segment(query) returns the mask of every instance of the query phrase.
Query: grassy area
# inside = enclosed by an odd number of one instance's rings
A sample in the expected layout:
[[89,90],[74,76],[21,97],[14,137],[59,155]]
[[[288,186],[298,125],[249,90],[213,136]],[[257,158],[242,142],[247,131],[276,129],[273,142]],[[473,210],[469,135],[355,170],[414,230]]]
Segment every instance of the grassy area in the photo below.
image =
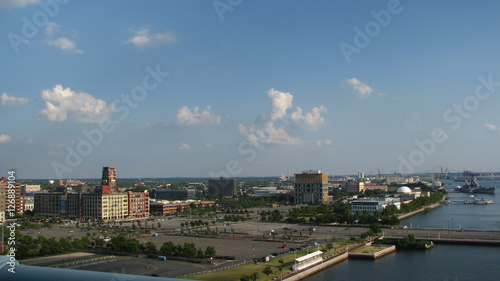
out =
[[[250,275],[256,271],[259,275],[259,281],[268,280],[280,275],[280,272],[278,268],[281,264],[279,260],[283,260],[283,268],[281,272],[283,275],[291,272],[295,257],[299,257],[307,254],[316,251],[318,247],[314,247],[307,249],[298,251],[285,255],[273,258],[268,262],[261,262],[257,264],[250,263],[232,268],[209,273],[187,276],[186,279],[194,280],[213,281],[230,281],[239,280],[244,275]],[[344,240],[334,241],[334,248],[326,253],[325,252],[325,257],[333,255],[338,252],[343,250],[347,247],[351,247],[357,244],[356,241]],[[269,278],[262,272],[267,266],[271,266],[273,273],[269,274]]]
[[388,248],[388,246],[363,246],[351,252],[354,253],[368,253],[372,254],[382,250],[385,248]]

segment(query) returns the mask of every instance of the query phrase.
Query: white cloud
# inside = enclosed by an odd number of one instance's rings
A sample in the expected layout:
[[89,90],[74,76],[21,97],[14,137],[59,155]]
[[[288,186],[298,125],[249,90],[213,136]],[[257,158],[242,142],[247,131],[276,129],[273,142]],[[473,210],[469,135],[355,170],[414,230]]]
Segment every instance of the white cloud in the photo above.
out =
[[49,45],[57,47],[66,52],[71,53],[82,54],[83,52],[82,50],[77,48],[77,46],[75,42],[65,37],[59,37],[59,38],[52,40],[45,41],[49,44]]
[[303,143],[300,139],[289,136],[287,132],[282,128],[275,128],[273,122],[267,122],[263,128],[259,128],[254,125],[246,126],[239,124],[239,132],[247,138],[249,142],[255,145],[260,144],[288,144],[297,145]]
[[497,126],[489,123],[486,123],[485,125],[489,130],[494,131],[500,131],[500,127]]
[[10,141],[11,137],[8,135],[4,134],[0,134],[0,143],[5,143]]
[[207,143],[204,145],[208,148],[213,148],[213,144]]
[[291,119],[293,123],[297,125],[301,128],[307,130],[317,130],[319,126],[323,124],[325,120],[321,115],[322,112],[327,112],[327,108],[322,105],[318,107],[314,107],[311,112],[307,112],[303,115],[303,109],[297,106],[296,111],[291,114]]
[[40,2],[40,0],[0,0],[0,8],[4,9],[15,8],[19,8],[30,5],[36,4]]
[[19,106],[27,103],[29,99],[17,97],[11,96],[10,96],[6,93],[2,93],[4,94],[0,95],[0,106]]
[[45,34],[47,37],[51,37],[58,31],[60,26],[57,24],[53,22],[47,22],[45,29]]
[[31,144],[35,142],[34,141],[33,139],[28,139],[25,143],[27,144]]
[[179,146],[179,150],[192,150],[193,148],[189,145],[185,143],[182,143],[180,147]]
[[144,48],[161,46],[171,44],[176,42],[177,38],[176,34],[172,31],[167,30],[163,32],[155,33],[150,33],[150,30],[147,28],[143,28],[137,31],[133,31],[133,37],[132,37],[123,43],[132,44],[138,47]]
[[334,143],[330,140],[317,140],[316,143],[317,146],[329,146],[333,144]]
[[438,130],[436,129],[429,133],[429,135],[431,138],[446,139],[448,138],[448,134],[444,131],[442,130]]
[[175,123],[180,126],[190,126],[194,125],[213,124],[217,124],[221,123],[222,117],[218,116],[211,113],[211,107],[209,106],[204,110],[200,114],[198,107],[191,109],[185,106],[178,110],[178,111]]
[[239,124],[239,132],[247,138],[247,140],[253,144],[287,144],[296,145],[305,143],[301,139],[290,136],[284,127],[277,128],[275,123],[280,120],[282,124],[291,124],[295,125],[299,128],[307,130],[315,130],[326,121],[321,115],[322,112],[327,112],[327,108],[322,105],[313,108],[311,112],[304,113],[301,107],[297,107],[288,118],[287,113],[288,109],[293,108],[293,95],[289,93],[280,91],[273,89],[267,91],[268,96],[271,100],[272,106],[272,111],[267,114],[263,114],[262,123],[247,126]]
[[78,93],[73,91],[69,88],[63,88],[63,86],[58,84],[51,89],[42,91],[41,96],[42,101],[45,103],[45,108],[40,111],[41,119],[46,119],[50,121],[65,121],[69,119],[79,122],[90,123],[98,123],[108,118],[111,114],[114,108],[112,105],[108,106],[105,101],[98,99],[87,93],[81,92]]
[[272,99],[272,103],[273,109],[271,113],[271,121],[282,118],[286,115],[286,111],[290,108],[292,107],[293,95],[289,93],[278,91],[274,89],[271,89],[267,91],[268,97]]
[[367,85],[366,83],[362,82],[356,78],[354,76],[353,78],[347,79],[347,81],[353,88],[353,89],[357,91],[358,93],[357,97],[360,98],[365,98],[369,96],[373,92],[373,88]]

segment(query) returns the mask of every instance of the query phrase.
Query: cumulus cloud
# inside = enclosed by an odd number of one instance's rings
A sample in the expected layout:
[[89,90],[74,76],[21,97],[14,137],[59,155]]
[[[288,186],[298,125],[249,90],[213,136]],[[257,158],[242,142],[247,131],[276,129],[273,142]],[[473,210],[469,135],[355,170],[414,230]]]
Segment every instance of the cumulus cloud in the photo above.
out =
[[0,134],[0,143],[5,143],[10,141],[11,137],[8,135],[4,134]]
[[50,45],[56,47],[68,53],[72,53],[81,54],[84,52],[82,50],[78,48],[75,42],[65,37],[59,37],[59,38],[52,40],[45,41]]
[[204,110],[200,113],[198,107],[191,109],[185,106],[178,110],[178,111],[175,123],[180,126],[204,125],[205,124],[217,124],[221,123],[222,118],[221,117],[211,113],[211,107],[209,106]]
[[258,127],[254,125],[246,126],[239,124],[239,130],[240,134],[245,135],[251,144],[257,145],[258,144],[290,144],[295,145],[303,143],[300,139],[292,137],[282,128],[276,128],[272,122],[268,122],[262,127]]
[[10,96],[6,93],[2,93],[4,94],[0,95],[0,106],[20,106],[27,103],[28,101],[28,99],[19,97]]
[[167,30],[163,32],[155,33],[151,33],[148,28],[143,28],[137,31],[133,31],[133,36],[123,43],[134,45],[138,47],[144,48],[161,46],[171,44],[176,42],[177,38],[176,34],[172,31]]
[[19,8],[30,5],[36,4],[40,2],[40,0],[0,0],[0,8],[4,9],[15,8]]
[[208,148],[213,148],[213,145],[209,143],[207,143],[204,145]]
[[180,147],[179,146],[179,150],[192,150],[193,148],[189,145],[185,143],[182,143]]
[[34,142],[34,140],[30,138],[31,139],[29,139],[24,143],[29,144],[35,143]]
[[318,107],[314,107],[311,112],[303,113],[303,109],[297,106],[296,111],[291,114],[291,118],[292,122],[301,128],[307,130],[317,130],[319,126],[323,124],[325,120],[321,115],[322,112],[327,112],[327,108],[322,105]]
[[108,118],[111,114],[114,108],[112,105],[108,106],[106,102],[100,99],[95,98],[90,94],[82,92],[75,92],[68,88],[63,88],[63,86],[58,84],[51,89],[44,90],[41,94],[41,98],[46,107],[39,112],[41,119],[45,119],[51,121],[56,121],[60,122],[68,120],[73,120],[78,122],[91,123],[98,123]]
[[270,116],[272,121],[278,119],[283,118],[285,115],[287,110],[292,107],[293,95],[289,93],[278,91],[273,88],[273,89],[268,90],[267,95],[268,93],[268,97],[272,99],[272,103],[273,109]]
[[308,130],[317,130],[319,126],[325,122],[320,113],[327,112],[327,108],[322,105],[313,108],[311,112],[304,112],[302,108],[297,106],[295,111],[287,116],[287,111],[293,107],[293,95],[289,93],[280,91],[273,89],[267,91],[267,96],[271,99],[272,109],[271,113],[263,114],[262,120],[256,124],[247,126],[240,124],[239,129],[240,134],[244,135],[252,144],[291,144],[295,145],[304,143],[301,139],[290,136],[284,127],[276,127],[278,120],[283,124],[291,124],[301,129]]
[[58,31],[60,26],[57,24],[53,22],[47,22],[46,26],[45,27],[45,34],[47,37],[51,37]]
[[373,88],[367,85],[366,83],[362,82],[356,78],[355,77],[348,79],[347,80],[348,84],[353,87],[354,90],[358,92],[357,98],[365,98],[369,96],[370,96],[373,91]]
[[500,127],[497,126],[489,123],[486,123],[485,125],[487,128],[488,129],[492,131],[500,131]]

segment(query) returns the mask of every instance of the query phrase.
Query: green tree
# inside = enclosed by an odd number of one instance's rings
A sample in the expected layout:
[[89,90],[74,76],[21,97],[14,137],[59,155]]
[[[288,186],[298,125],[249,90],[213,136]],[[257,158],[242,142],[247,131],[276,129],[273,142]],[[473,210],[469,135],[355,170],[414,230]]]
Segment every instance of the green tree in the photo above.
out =
[[216,253],[215,247],[211,246],[207,246],[205,251],[205,255],[208,257],[212,257],[211,258],[215,257]]
[[160,249],[161,254],[167,256],[173,256],[175,251],[175,246],[173,242],[169,241],[163,244]]
[[192,257],[196,256],[197,251],[196,246],[194,243],[191,243],[185,242],[182,248],[182,255],[185,257]]
[[145,243],[145,251],[149,253],[154,252],[158,251],[157,250],[156,246],[153,242],[149,241]]
[[266,266],[262,272],[266,275],[266,280],[267,280],[269,275],[273,273],[273,271],[271,267],[272,266]]
[[369,227],[371,231],[376,234],[376,233],[380,233],[381,231],[380,225],[377,223],[372,223]]
[[199,248],[196,255],[198,259],[199,258],[202,259],[206,257],[206,255],[202,249],[200,248]]

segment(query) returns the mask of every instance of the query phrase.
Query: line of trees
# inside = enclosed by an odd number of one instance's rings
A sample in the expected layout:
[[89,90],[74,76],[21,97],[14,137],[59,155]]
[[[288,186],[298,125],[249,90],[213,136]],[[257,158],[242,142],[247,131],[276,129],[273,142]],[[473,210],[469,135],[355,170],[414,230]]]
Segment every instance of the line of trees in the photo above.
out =
[[47,238],[41,234],[34,238],[30,235],[24,235],[20,232],[16,232],[16,243],[14,247],[16,250],[16,259],[23,259],[40,256],[51,255],[63,253],[75,249],[84,249],[89,247],[94,243],[89,236],[84,236],[80,238],[67,238],[63,237],[59,239],[51,238]]
[[182,245],[176,245],[170,241],[163,244],[160,249],[160,254],[166,256],[177,256],[189,258],[202,258],[211,257],[211,258],[215,257],[216,253],[215,247],[211,246],[207,246],[204,251],[200,248],[196,247],[195,243],[186,242]]

